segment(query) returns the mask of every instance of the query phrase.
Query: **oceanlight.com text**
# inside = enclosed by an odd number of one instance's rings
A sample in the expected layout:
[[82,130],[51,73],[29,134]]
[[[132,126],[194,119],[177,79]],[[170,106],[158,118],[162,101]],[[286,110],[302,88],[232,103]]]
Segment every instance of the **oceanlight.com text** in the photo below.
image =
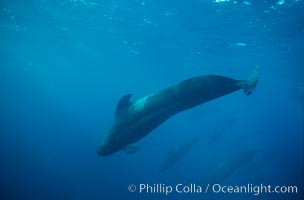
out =
[[169,195],[174,193],[179,194],[205,194],[209,193],[218,194],[251,194],[256,196],[262,194],[296,194],[299,192],[297,186],[275,186],[263,184],[253,185],[255,184],[235,185],[209,184],[204,185],[196,184],[197,183],[183,184],[179,183],[179,184],[172,185],[160,183],[152,184],[142,183],[137,185],[131,184],[128,187],[129,192],[136,192],[140,194],[160,194]]

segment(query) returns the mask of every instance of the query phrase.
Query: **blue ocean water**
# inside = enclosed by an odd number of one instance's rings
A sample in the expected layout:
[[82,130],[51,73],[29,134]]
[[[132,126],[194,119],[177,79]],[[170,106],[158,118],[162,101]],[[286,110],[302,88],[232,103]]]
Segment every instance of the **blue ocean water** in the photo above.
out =
[[[105,200],[124,199],[303,199],[303,101],[304,0],[229,0],[19,0],[0,0],[0,90],[0,159],[0,199],[63,200],[74,199]],[[205,74],[217,74],[243,80],[250,76],[256,65],[260,65],[259,82],[255,92],[247,97],[240,91],[225,96],[174,116],[136,144],[140,148],[136,154],[128,154],[122,151],[107,157],[99,157],[96,153],[96,147],[114,121],[114,114],[118,100],[127,93],[134,93],[133,101],[146,95],[160,90],[190,77]],[[254,194],[226,193],[211,191],[213,184],[224,186],[260,185],[283,186],[296,186],[298,191],[292,194],[287,192]],[[203,190],[210,186],[208,193],[174,192],[167,194],[156,190],[156,186],[172,186],[174,191],[177,184],[202,186]],[[187,149],[164,171],[160,170],[172,152],[178,152],[178,149]],[[200,138],[199,142],[191,144],[189,148],[185,148],[193,138]],[[132,184],[137,187],[135,192],[129,192],[128,187]],[[145,185],[151,186],[151,190],[139,189]]]

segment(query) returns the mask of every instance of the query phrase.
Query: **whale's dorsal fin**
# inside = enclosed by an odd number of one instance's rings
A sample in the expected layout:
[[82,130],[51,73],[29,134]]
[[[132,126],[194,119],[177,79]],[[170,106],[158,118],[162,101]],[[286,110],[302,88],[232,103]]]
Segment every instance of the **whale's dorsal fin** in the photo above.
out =
[[115,117],[119,116],[120,113],[124,110],[128,108],[132,103],[131,104],[130,99],[133,94],[127,94],[122,97],[121,98],[118,103],[117,106],[115,114]]

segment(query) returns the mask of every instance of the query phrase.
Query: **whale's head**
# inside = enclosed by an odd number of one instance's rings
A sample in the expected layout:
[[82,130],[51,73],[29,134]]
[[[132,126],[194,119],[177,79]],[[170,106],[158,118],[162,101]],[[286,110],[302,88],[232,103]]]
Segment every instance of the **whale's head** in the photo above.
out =
[[111,129],[104,137],[100,143],[99,143],[97,147],[96,152],[99,156],[108,156],[122,149],[122,146],[116,142],[114,141],[116,141],[113,133]]
[[106,143],[102,142],[97,146],[96,153],[100,156],[108,156],[120,150],[121,149],[118,149],[115,147],[116,146],[110,143]]
[[116,121],[115,121],[113,125],[110,130],[106,133],[101,141],[98,145],[96,151],[96,153],[100,156],[108,156],[117,152],[121,150],[124,150],[127,145],[131,143],[132,143],[129,138],[130,133],[134,132],[127,127],[122,125]]

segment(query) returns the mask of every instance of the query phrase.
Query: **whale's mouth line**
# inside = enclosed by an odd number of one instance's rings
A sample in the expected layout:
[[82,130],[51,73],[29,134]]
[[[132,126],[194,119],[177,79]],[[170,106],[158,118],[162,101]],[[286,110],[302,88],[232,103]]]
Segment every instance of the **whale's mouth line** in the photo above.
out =
[[112,143],[108,143],[106,144],[102,144],[97,146],[97,151],[96,149],[97,154],[101,156],[105,156],[110,155],[120,150],[115,150],[113,151],[111,147],[115,147],[114,146]]

